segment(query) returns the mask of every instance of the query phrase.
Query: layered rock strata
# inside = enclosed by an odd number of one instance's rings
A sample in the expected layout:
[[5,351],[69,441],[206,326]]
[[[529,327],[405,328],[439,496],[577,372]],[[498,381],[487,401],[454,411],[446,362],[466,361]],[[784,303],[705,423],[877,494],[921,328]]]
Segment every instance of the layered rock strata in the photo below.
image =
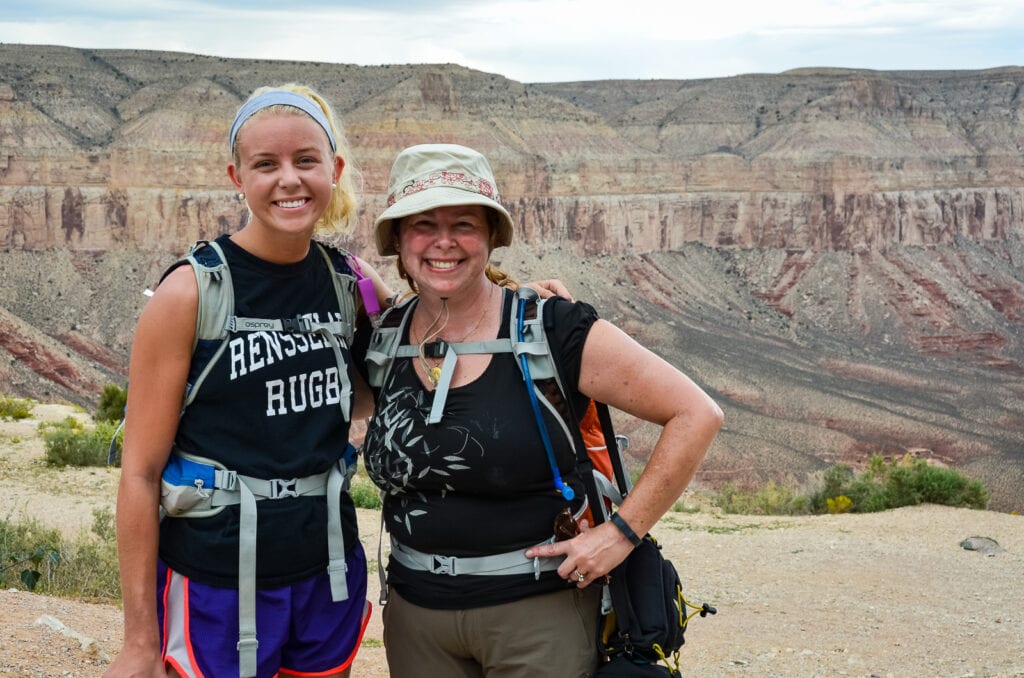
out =
[[[1024,68],[969,72],[885,72],[816,69],[708,80],[525,84],[451,65],[376,67],[225,59],[173,53],[0,45],[0,356],[0,389],[89,404],[105,379],[123,379],[134,319],[144,300],[140,293],[191,242],[238,229],[247,216],[225,176],[227,127],[237,107],[257,85],[307,82],[325,94],[344,118],[352,151],[348,168],[360,170],[364,201],[353,231],[338,241],[373,260],[369,224],[382,207],[390,159],[405,145],[430,141],[459,142],[478,148],[490,157],[516,225],[516,246],[495,255],[522,278],[560,276],[617,323],[693,375],[725,405],[728,424],[700,476],[708,484],[770,477],[799,479],[834,460],[862,463],[873,450],[899,455],[909,450],[975,471],[999,489],[999,508],[1016,507],[1024,493],[1024,409],[1020,388],[1024,303],[1024,136],[1020,94]],[[652,443],[643,426],[625,419],[641,459]]]

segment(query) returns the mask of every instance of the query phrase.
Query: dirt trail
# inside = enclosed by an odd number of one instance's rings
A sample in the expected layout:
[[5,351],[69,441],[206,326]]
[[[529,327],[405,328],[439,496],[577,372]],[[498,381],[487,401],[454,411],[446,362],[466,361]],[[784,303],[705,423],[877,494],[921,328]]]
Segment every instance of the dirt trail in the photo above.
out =
[[[699,512],[669,514],[654,531],[683,578],[684,592],[695,602],[708,601],[719,608],[718,616],[693,619],[681,656],[685,676],[1024,676],[1024,516],[925,505],[876,514],[802,517],[725,516],[703,506]],[[0,675],[43,677],[97,676],[119,649],[122,631],[120,613],[115,606],[82,603],[9,590],[0,592]],[[91,521],[91,506],[112,506],[117,471],[86,471],[72,494],[40,463],[41,447],[30,439],[36,423],[20,422],[0,422],[0,516],[9,517],[27,513],[70,532]],[[353,673],[356,678],[386,678],[379,609],[375,610]],[[991,556],[961,548],[960,542],[973,535],[995,539],[1006,551]],[[377,512],[360,510],[361,533],[368,553],[376,553]],[[62,418],[66,412],[44,405],[35,415]],[[370,573],[370,598],[376,608],[377,578]]]

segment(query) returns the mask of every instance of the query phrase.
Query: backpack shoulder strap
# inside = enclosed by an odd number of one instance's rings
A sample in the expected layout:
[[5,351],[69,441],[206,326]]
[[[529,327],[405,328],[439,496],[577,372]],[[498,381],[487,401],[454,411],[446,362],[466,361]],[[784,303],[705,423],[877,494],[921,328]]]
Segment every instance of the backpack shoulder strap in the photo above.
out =
[[[158,284],[175,270],[185,265],[191,266],[197,281],[198,299],[195,332],[192,349],[192,360],[180,413],[184,412],[194,399],[199,387],[224,349],[227,334],[226,325],[234,310],[234,296],[230,273],[222,250],[216,242],[200,240],[191,245],[186,256],[169,266],[161,275]],[[112,438],[108,452],[108,464],[115,463],[118,443],[118,435],[123,428],[125,422],[123,418]]]
[[[581,430],[582,416],[576,412],[571,396],[565,386],[564,376],[554,356],[544,323],[545,299],[540,299],[533,289],[520,288],[516,306],[522,305],[522,309],[512,321],[512,337],[521,337],[516,345],[516,355],[527,358],[517,360],[521,370],[532,382],[537,401],[555,415],[561,426],[563,435],[568,439],[577,459],[577,466],[585,487],[595,525],[605,519],[604,511],[598,510],[604,503],[604,497],[610,496],[620,500],[629,490],[629,483],[607,405],[593,400],[596,415],[599,421],[614,478],[618,491],[607,482],[604,475],[595,473],[595,467]],[[542,426],[542,420],[538,418],[538,424]],[[556,474],[556,485],[560,480]]]
[[192,403],[202,383],[226,347],[227,327],[230,319],[234,317],[234,293],[230,270],[221,247],[214,241],[198,241],[191,246],[183,262],[192,266],[197,281],[198,297],[195,338],[193,344],[193,358],[183,404],[182,411]]
[[199,302],[196,323],[196,341],[222,339],[227,336],[227,320],[234,315],[235,301],[230,269],[222,249],[218,243],[214,242],[199,241],[192,246],[186,260],[193,268],[199,289]]
[[570,411],[560,411],[552,406],[554,402],[568,403],[557,377],[557,371],[543,325],[542,305],[534,292],[525,290],[516,294],[510,318],[510,330],[516,362],[523,376],[537,428],[541,438],[552,474],[556,491],[569,501],[574,499],[575,493],[572,487],[564,483],[549,432],[542,413],[542,404],[553,413],[575,456],[579,459],[579,446],[571,430],[575,420]]
[[171,272],[185,265],[191,266],[197,282],[199,298],[196,326],[195,341],[206,339],[216,339],[226,335],[227,319],[232,316],[234,309],[234,297],[230,271],[222,249],[216,242],[200,240],[193,243],[185,256],[167,268],[160,277],[159,282],[163,282]]
[[527,287],[520,287],[517,291],[510,314],[509,324],[513,345],[513,351],[517,357],[526,354],[532,378],[536,382],[550,379],[555,381],[558,391],[564,394],[566,391],[552,353],[550,344],[544,327],[543,314],[546,300],[539,298],[535,290]]
[[382,387],[395,359],[400,354],[401,340],[406,325],[418,300],[415,295],[384,311],[372,333],[365,358],[369,384],[373,389]]
[[336,295],[341,316],[341,334],[350,345],[353,337],[356,313],[356,300],[354,292],[357,281],[361,288],[363,281],[368,282],[372,294],[372,280],[358,275],[359,267],[354,255],[344,250],[317,241],[313,241],[330,269],[333,287]]

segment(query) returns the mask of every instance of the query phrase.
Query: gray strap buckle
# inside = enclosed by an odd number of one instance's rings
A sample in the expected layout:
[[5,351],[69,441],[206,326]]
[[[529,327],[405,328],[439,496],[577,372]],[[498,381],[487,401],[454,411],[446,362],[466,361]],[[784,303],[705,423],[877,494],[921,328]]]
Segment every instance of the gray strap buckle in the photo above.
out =
[[297,490],[296,492],[297,479],[294,478],[290,479],[275,479],[269,480],[269,490],[268,497],[271,499],[277,499],[289,497],[299,497]]
[[309,318],[301,317],[295,317],[297,318],[283,319],[282,322],[282,327],[285,332],[308,332],[312,331],[312,324]]
[[455,576],[455,562],[456,558],[452,556],[434,555],[432,557],[432,562],[430,571],[435,574],[444,574],[452,576]]
[[215,471],[215,488],[226,491],[231,492],[237,491],[239,483],[236,471],[223,471],[217,468]]

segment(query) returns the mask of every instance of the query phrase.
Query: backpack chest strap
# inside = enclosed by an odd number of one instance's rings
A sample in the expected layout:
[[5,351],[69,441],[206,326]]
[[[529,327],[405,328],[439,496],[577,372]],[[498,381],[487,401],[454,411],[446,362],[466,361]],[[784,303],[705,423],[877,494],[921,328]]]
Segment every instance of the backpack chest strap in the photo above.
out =
[[[443,357],[440,376],[434,392],[433,404],[427,418],[427,424],[435,424],[441,421],[445,404],[459,355],[509,353],[513,352],[514,348],[510,339],[494,339],[474,342],[449,343],[442,341],[433,342],[429,345],[431,357]],[[408,358],[419,356],[419,345],[402,345],[397,348],[395,357]]]
[[295,333],[313,333],[325,331],[336,336],[351,337],[353,332],[351,323],[336,321],[314,321],[305,317],[278,319],[252,318],[236,316],[231,316],[226,320],[225,329],[230,332],[249,331],[271,331]]
[[[442,340],[432,342],[426,348],[428,357],[440,357],[445,356],[449,347],[458,355],[473,354],[491,354],[513,352],[513,347],[510,339],[492,339],[473,342],[449,343]],[[408,358],[418,356],[419,346],[413,344],[401,345],[397,350],[396,357]]]

